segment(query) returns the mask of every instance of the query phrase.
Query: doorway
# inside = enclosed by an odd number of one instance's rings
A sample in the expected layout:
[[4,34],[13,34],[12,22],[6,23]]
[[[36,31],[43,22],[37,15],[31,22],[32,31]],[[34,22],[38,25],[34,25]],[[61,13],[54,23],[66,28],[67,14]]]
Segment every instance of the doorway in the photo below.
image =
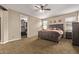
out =
[[27,16],[21,15],[21,37],[23,38],[27,38]]

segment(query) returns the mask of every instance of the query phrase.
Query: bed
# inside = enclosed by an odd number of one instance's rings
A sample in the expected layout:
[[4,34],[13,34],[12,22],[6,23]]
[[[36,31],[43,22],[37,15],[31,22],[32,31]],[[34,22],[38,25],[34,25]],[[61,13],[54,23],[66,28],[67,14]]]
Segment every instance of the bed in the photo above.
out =
[[62,37],[63,35],[63,24],[53,24],[55,25],[50,25],[49,24],[48,29],[38,31],[38,40],[39,38],[42,39],[49,40],[55,42],[57,42],[57,44]]

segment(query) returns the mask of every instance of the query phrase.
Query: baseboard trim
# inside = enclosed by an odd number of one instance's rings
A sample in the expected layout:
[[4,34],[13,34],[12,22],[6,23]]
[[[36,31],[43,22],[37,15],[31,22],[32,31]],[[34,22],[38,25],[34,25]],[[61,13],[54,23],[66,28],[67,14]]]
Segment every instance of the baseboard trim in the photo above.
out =
[[[21,38],[15,38],[17,39],[7,40],[9,41],[0,42],[0,44],[6,44],[6,43],[18,40],[21,40]],[[27,39],[33,38],[38,36],[33,36],[31,37],[27,37]]]
[[6,43],[18,40],[21,40],[21,38],[16,38],[18,39],[7,40],[9,41],[0,42],[0,44],[6,44]]

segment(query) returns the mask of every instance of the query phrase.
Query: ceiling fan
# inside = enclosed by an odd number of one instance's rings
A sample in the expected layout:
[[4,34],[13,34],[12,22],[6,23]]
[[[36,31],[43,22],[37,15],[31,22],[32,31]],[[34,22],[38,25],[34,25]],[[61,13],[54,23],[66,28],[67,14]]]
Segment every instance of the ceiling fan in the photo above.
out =
[[35,8],[39,10],[40,11],[50,11],[52,9],[48,8],[47,9],[48,4],[39,4],[35,5]]

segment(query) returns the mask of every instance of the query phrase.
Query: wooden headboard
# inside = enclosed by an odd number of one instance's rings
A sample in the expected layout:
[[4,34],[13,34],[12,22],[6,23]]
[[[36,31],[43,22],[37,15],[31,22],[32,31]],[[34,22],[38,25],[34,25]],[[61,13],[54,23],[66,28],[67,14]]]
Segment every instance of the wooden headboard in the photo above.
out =
[[53,25],[49,25],[48,28],[59,28],[63,30],[64,32],[64,29],[63,24],[51,24]]

